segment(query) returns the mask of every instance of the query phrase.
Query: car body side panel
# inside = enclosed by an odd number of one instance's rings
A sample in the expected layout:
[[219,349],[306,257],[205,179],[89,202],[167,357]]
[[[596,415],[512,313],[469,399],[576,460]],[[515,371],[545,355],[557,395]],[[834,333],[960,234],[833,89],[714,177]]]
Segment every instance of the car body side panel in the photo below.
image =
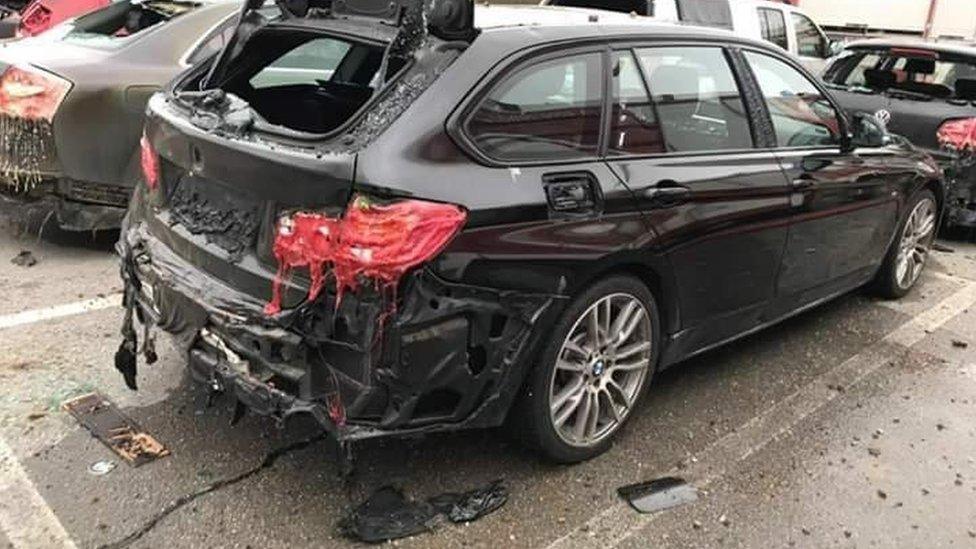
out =
[[[786,181],[774,155],[767,151],[619,160],[609,160],[614,170],[639,196],[641,205],[657,237],[646,253],[664,253],[673,267],[681,311],[681,329],[663,359],[666,363],[759,324],[761,313],[772,298],[786,240],[790,213]],[[674,205],[656,203],[654,197],[660,181],[689,188],[687,201]]]

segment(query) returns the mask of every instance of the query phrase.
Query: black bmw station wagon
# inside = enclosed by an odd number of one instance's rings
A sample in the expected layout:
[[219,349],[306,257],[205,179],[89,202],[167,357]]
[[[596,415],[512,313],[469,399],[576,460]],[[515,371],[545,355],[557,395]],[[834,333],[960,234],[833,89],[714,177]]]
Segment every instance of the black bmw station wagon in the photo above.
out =
[[290,9],[271,21],[258,14],[260,0],[245,5],[237,33],[222,53],[190,70],[150,101],[142,153],[143,182],[132,201],[120,241],[127,312],[116,366],[135,389],[137,349],[152,363],[155,332],[176,334],[196,380],[258,413],[281,419],[309,413],[340,441],[507,424],[544,455],[561,462],[583,461],[606,450],[652,382],[653,373],[866,284],[892,299],[908,293],[920,275],[940,217],[944,191],[940,173],[929,157],[889,134],[869,117],[847,119],[821,84],[783,51],[721,31],[663,24],[639,17],[567,8],[478,6],[465,2],[341,0]]

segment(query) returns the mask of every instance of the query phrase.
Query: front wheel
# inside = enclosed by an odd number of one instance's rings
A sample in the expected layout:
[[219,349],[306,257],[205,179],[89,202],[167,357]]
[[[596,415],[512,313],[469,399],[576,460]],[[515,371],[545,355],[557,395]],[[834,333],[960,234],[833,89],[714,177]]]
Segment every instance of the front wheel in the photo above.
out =
[[575,463],[595,457],[608,449],[615,435],[625,423],[653,374],[659,347],[659,315],[653,296],[643,283],[630,276],[614,276],[594,284],[571,303],[552,331],[552,339],[544,349],[512,419],[521,432],[523,440],[549,458],[562,463]]
[[906,209],[908,213],[899,227],[899,231],[874,281],[874,287],[881,296],[892,299],[899,298],[907,294],[915,284],[920,276],[927,260],[935,235],[938,216],[937,202],[933,193],[926,189],[915,194]]

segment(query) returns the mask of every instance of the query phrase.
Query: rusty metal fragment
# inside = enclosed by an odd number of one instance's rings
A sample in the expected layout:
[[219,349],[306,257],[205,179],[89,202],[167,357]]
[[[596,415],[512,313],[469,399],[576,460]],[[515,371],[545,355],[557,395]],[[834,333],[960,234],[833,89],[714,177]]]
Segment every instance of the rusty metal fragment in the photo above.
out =
[[135,422],[120,411],[117,406],[98,393],[88,393],[64,403],[63,408],[93,435],[131,465],[136,467],[169,455],[170,451],[151,435],[147,433]]

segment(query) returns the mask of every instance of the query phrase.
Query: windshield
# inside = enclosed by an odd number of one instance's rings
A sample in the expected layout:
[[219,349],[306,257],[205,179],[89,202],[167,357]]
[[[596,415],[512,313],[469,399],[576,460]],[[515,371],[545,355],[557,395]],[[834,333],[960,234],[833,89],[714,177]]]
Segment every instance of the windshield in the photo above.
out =
[[871,92],[903,93],[907,97],[976,100],[976,59],[950,55],[928,50],[891,48],[880,50],[850,50],[836,61],[824,75],[828,83],[850,89]]
[[119,47],[129,41],[132,37],[173,18],[193,10],[201,4],[191,2],[167,0],[123,0],[114,2],[103,8],[66,22],[50,30],[46,38],[101,48],[112,48]]

